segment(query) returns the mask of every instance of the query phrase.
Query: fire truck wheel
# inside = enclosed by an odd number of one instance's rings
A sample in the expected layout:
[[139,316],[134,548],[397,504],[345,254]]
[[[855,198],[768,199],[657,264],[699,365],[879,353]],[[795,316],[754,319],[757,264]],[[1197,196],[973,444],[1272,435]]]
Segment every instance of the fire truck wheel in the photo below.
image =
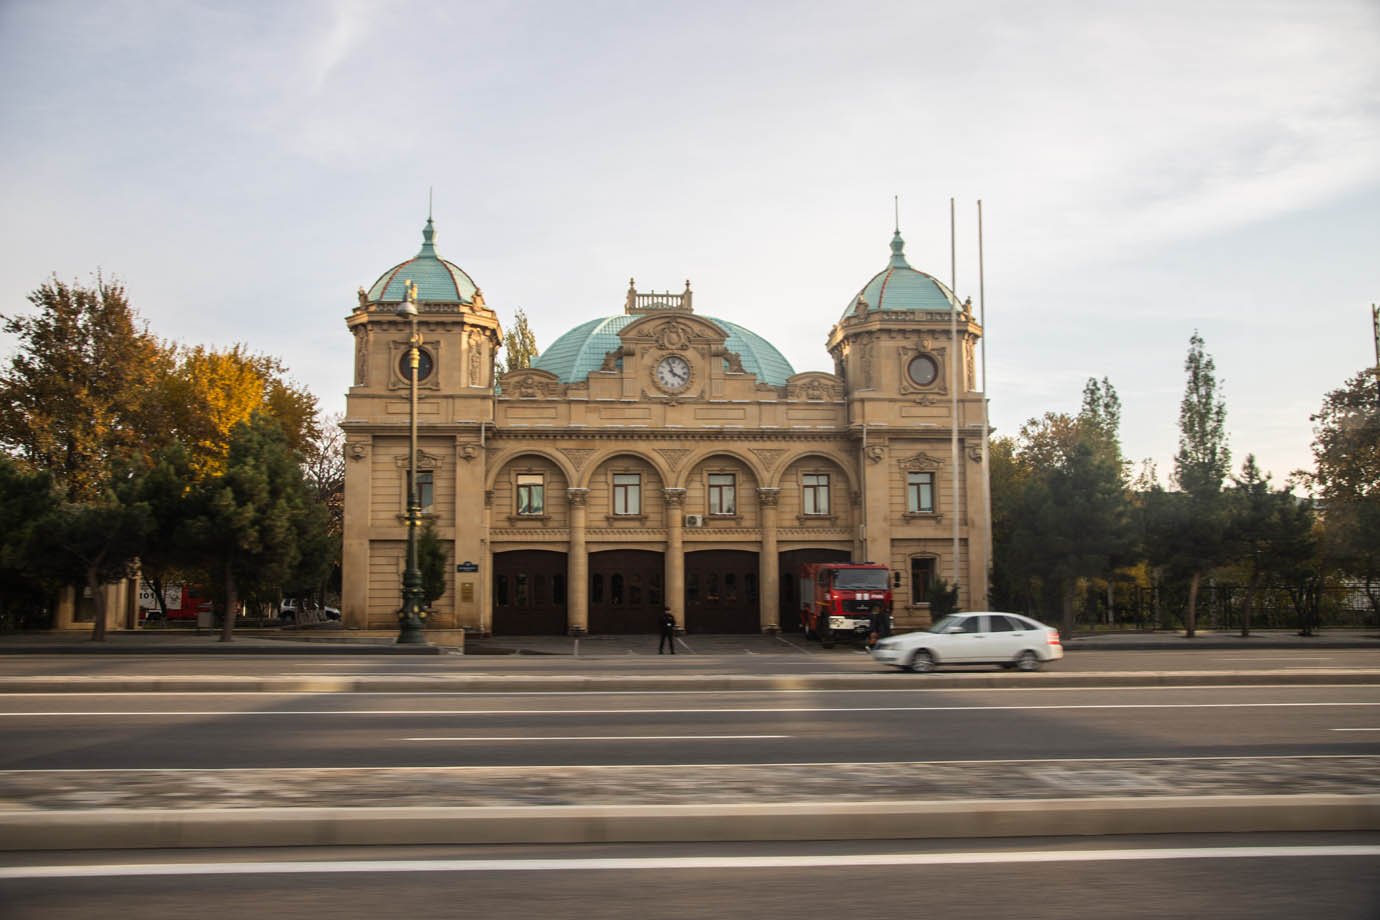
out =
[[935,661],[931,653],[926,650],[921,649],[916,651],[910,661],[907,669],[912,672],[919,673],[927,673],[932,672],[935,668]]

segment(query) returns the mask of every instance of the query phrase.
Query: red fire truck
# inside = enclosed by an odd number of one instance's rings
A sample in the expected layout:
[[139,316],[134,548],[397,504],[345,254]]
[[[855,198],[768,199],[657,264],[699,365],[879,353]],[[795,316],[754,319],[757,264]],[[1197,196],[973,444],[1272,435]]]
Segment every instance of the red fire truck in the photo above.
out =
[[867,636],[873,627],[871,617],[875,607],[889,619],[893,601],[890,573],[886,566],[872,563],[831,563],[808,563],[800,569],[801,623],[807,638],[818,638],[825,647],[832,647],[837,634]]

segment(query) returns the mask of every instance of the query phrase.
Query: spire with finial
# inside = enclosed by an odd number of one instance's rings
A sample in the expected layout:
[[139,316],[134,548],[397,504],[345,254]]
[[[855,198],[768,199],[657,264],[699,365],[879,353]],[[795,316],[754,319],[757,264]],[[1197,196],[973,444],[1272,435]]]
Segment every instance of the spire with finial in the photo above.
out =
[[423,232],[424,241],[418,255],[420,257],[438,258],[435,248],[434,242],[435,232],[433,220],[429,213]]

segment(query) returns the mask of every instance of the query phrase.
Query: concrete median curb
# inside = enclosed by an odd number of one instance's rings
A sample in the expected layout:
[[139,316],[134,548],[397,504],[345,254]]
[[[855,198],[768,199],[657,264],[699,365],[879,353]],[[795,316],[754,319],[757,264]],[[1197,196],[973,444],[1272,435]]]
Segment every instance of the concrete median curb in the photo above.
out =
[[1380,795],[1258,795],[1190,797],[752,804],[430,808],[297,808],[189,810],[115,810],[0,813],[0,850],[140,849],[298,846],[522,844],[958,838],[1120,835],[1166,833],[1248,833],[1380,830]]
[[540,693],[695,691],[699,692],[752,691],[983,689],[1109,687],[1380,684],[1380,669],[1338,669],[1299,671],[1228,671],[1092,672],[1072,674],[991,672],[912,675],[892,671],[857,674],[796,675],[476,675],[397,677],[334,677],[329,675],[304,677],[200,676],[192,675],[149,677],[0,677],[0,693],[98,693],[157,692],[180,693],[264,692],[285,693],[463,693],[467,692]]

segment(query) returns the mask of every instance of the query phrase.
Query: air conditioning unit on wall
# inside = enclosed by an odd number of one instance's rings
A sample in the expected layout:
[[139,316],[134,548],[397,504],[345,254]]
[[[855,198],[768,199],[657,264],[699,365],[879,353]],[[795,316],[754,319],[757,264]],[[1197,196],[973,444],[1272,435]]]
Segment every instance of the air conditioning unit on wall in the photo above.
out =
[[698,528],[704,526],[704,516],[697,514],[687,514],[684,520],[685,526],[691,528]]

